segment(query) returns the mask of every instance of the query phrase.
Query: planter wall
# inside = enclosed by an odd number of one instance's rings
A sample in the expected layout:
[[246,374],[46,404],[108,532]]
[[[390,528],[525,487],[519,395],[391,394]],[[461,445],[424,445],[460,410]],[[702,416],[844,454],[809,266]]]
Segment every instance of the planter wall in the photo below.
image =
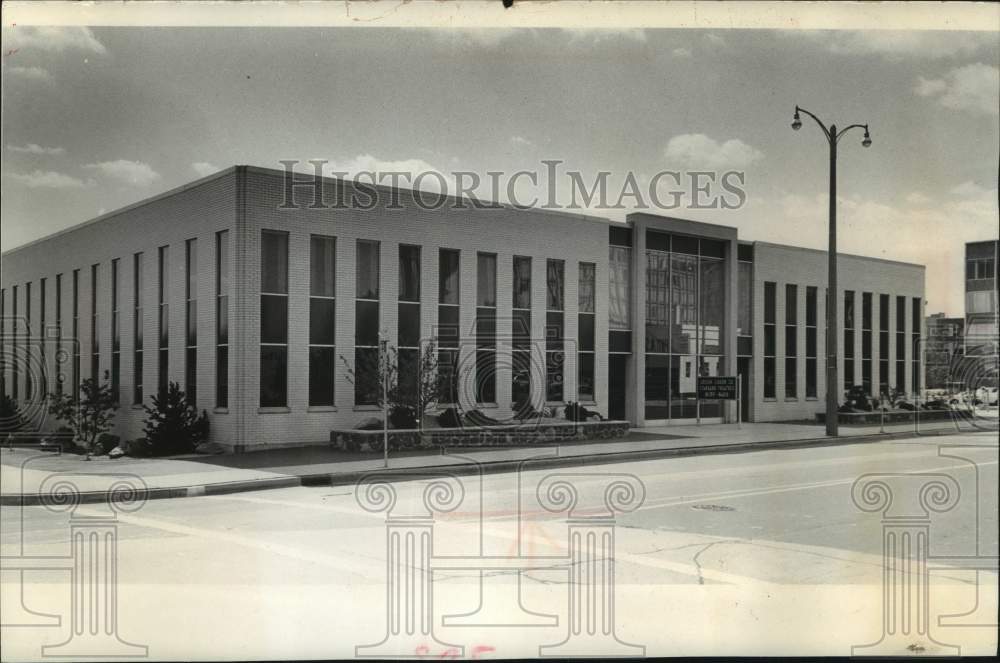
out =
[[[528,426],[507,426],[451,428],[421,430],[388,430],[390,448],[480,447],[516,447],[545,445],[557,442],[623,438],[629,431],[629,423],[625,421],[547,423]],[[383,430],[335,430],[330,432],[330,444],[336,448],[354,451],[366,449],[382,451]]]
[[[883,421],[887,423],[906,423],[913,422],[916,412],[907,410],[886,412],[883,420],[879,411],[856,413],[838,413],[838,423],[845,425],[878,425]],[[962,417],[962,413],[948,410],[920,410],[919,415],[919,422],[944,421]],[[816,413],[816,422],[825,424],[825,413]]]

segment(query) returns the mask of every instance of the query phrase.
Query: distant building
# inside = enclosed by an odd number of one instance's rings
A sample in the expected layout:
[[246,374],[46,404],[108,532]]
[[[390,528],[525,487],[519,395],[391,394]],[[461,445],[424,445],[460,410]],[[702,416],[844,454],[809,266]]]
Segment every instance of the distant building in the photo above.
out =
[[953,368],[964,352],[964,318],[946,317],[944,313],[936,313],[927,317],[925,322],[926,334],[926,342],[924,350],[926,389],[943,389],[953,386],[951,378]]
[[998,319],[998,285],[997,270],[1000,259],[1000,239],[966,243],[965,313],[964,353],[966,357],[966,380],[970,386],[996,386],[998,370],[998,338],[1000,334],[1000,323]]

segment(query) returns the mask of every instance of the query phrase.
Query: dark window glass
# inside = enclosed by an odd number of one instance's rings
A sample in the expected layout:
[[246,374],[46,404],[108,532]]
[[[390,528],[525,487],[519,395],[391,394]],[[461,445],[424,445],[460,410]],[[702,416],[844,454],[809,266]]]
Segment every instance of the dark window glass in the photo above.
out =
[[797,362],[795,358],[786,358],[785,363],[785,399],[793,399],[797,398]]
[[609,229],[609,243],[612,245],[630,247],[632,246],[632,232],[631,228],[625,227],[617,227],[611,226]]
[[595,348],[595,316],[591,315],[579,315],[579,326],[578,349],[581,351],[593,351]]
[[670,252],[670,235],[651,230],[647,230],[646,239],[646,246],[647,250],[650,250],[666,252]]
[[855,328],[855,321],[854,314],[855,316],[854,305],[855,299],[853,291],[845,291],[844,295],[845,299],[844,304],[844,328]]
[[862,294],[862,329],[872,329],[872,294],[866,292]]
[[806,330],[806,357],[817,357],[817,329],[814,327],[808,327]]
[[398,297],[399,301],[419,302],[421,294],[421,250],[419,246],[401,245],[399,249],[399,293]]
[[287,343],[287,296],[263,295],[261,299],[261,343],[273,343],[282,344]]
[[261,293],[287,294],[288,289],[288,233],[271,231],[262,231],[261,274]]
[[774,357],[764,357],[764,398],[770,398],[772,399],[776,397],[776,384],[775,361]]
[[696,256],[699,254],[699,241],[697,238],[678,235],[672,236],[672,252]]
[[398,343],[399,347],[417,347],[420,343],[420,304],[406,303],[402,302],[398,304]]
[[743,336],[752,336],[753,297],[753,264],[745,262],[739,262],[738,270],[737,334]]
[[511,389],[512,402],[515,406],[525,404],[530,401],[530,389],[531,385],[530,374],[531,359],[530,358],[530,352],[519,351],[511,353],[512,371],[512,391]]
[[457,350],[439,350],[438,357],[438,372],[439,390],[441,395],[440,399],[441,403],[449,404],[457,402],[458,386],[458,379],[457,364],[458,354]]
[[134,354],[133,367],[133,404],[141,404],[143,401],[143,384],[142,380],[143,372],[143,352],[137,352]]
[[169,368],[168,363],[168,352],[165,348],[158,351],[158,393],[161,397],[167,392],[168,382],[168,372]]
[[335,347],[309,347],[309,406],[320,406],[333,405],[334,401],[335,357]]
[[459,337],[459,307],[444,305],[439,307],[438,341],[439,347],[458,347]]
[[217,407],[228,407],[228,346],[218,346],[216,352],[216,401]]
[[379,324],[379,303],[374,301],[356,301],[356,327],[355,344],[358,346],[378,346]]
[[477,314],[476,327],[477,347],[484,348],[495,348],[496,344],[496,310],[493,308],[477,308]]
[[358,239],[357,243],[356,270],[356,298],[361,299],[379,299],[379,242]]
[[594,354],[590,353],[581,353],[578,358],[578,396],[580,400],[584,400],[591,401],[595,400],[594,378],[595,372],[594,363]]
[[817,398],[817,360],[814,358],[806,358],[806,398]]
[[355,379],[354,384],[356,405],[373,405],[377,404],[382,387],[379,383],[379,350],[376,346],[369,348],[355,348]]
[[512,344],[514,348],[521,349],[525,349],[530,348],[531,328],[531,310],[514,310],[512,313]]
[[547,261],[547,309],[551,311],[560,311],[564,310],[564,261],[551,259]]
[[513,308],[518,309],[531,309],[531,257],[515,256],[513,260]]
[[336,328],[335,321],[335,299],[310,298],[310,326],[309,343],[317,345],[335,345]]
[[317,297],[335,297],[336,240],[332,237],[313,235],[310,238],[310,295]]
[[459,254],[458,250],[443,249],[439,250],[439,303],[455,305],[459,304]]
[[260,376],[260,407],[283,407],[287,405],[287,346],[261,346]]
[[619,353],[631,353],[631,332],[613,330],[609,332],[609,351]]
[[546,346],[547,350],[555,350],[562,349],[563,345],[563,314],[559,312],[554,312],[550,311],[546,313]]
[[776,322],[775,307],[775,300],[776,284],[772,282],[764,282],[764,324],[772,324]]
[[186,303],[186,321],[187,325],[186,334],[186,346],[197,346],[197,301],[191,300]]
[[477,350],[476,358],[475,399],[477,403],[496,403],[496,353],[492,350]]
[[496,307],[496,254],[479,253],[477,256],[477,306],[486,307]]
[[882,294],[879,298],[879,326],[880,330],[888,330],[889,326],[890,313],[889,312],[889,306],[890,300],[888,295]]
[[786,284],[785,303],[785,321],[786,325],[797,325],[797,286],[792,284]]
[[579,267],[578,308],[578,313],[594,313],[596,309],[596,265],[592,263],[580,262]]
[[159,348],[165,348],[168,346],[169,332],[169,306],[166,304],[162,304],[159,309]]
[[818,311],[817,310],[817,288],[810,286],[806,288],[806,325],[813,327],[817,326]]
[[416,404],[418,399],[419,355],[419,351],[415,349],[404,349],[398,350],[398,382],[400,394],[402,402]]
[[721,241],[702,239],[700,241],[700,255],[705,257],[724,258],[725,254],[725,243]]
[[228,297],[223,296],[218,298],[217,307],[217,343],[223,345],[228,344]]
[[795,357],[797,354],[797,338],[796,327],[792,326],[787,326],[785,332],[785,353],[786,357]]
[[546,401],[562,402],[563,398],[563,379],[564,357],[563,352],[546,352]]
[[853,358],[855,355],[855,331],[852,329],[846,329],[844,333],[844,356],[848,358]]
[[190,347],[185,349],[185,393],[194,402],[196,402],[197,376],[197,348]]
[[752,244],[738,244],[738,260],[752,263],[754,259],[754,248]]
[[764,356],[774,356],[776,353],[776,333],[774,325],[766,325],[764,329]]

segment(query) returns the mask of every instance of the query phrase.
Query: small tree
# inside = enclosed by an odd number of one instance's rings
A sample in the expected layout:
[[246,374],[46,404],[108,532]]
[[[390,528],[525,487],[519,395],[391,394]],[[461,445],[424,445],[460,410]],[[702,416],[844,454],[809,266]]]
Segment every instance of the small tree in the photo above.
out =
[[153,455],[157,456],[190,453],[202,442],[206,440],[208,435],[208,421],[206,411],[199,414],[194,404],[176,382],[170,382],[166,393],[152,396],[152,406],[143,406],[147,416],[144,427],[144,432],[150,444]]
[[400,354],[396,347],[386,344],[385,352],[356,354],[356,364],[352,365],[342,354],[339,358],[345,367],[347,380],[353,386],[363,402],[373,403],[388,410],[392,419],[405,420],[407,416],[400,416],[403,409],[408,409],[413,413],[409,418],[416,417],[422,421],[423,416],[438,403],[442,388],[438,376],[438,366],[436,344],[430,340],[420,351],[414,367],[407,366],[404,375],[411,375],[411,371],[415,372],[415,383],[400,383]]
[[118,408],[115,391],[111,385],[109,372],[105,370],[102,384],[93,378],[83,379],[79,389],[79,398],[75,399],[72,395],[64,393],[54,393],[49,395],[49,413],[65,423],[73,432],[75,441],[86,449],[89,455],[95,451],[98,437],[111,428],[113,419]]

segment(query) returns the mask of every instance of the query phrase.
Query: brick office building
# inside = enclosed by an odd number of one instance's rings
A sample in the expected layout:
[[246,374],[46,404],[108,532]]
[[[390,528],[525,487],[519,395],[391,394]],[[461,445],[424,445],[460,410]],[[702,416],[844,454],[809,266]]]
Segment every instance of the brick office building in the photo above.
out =
[[[735,421],[736,403],[698,400],[695,388],[699,375],[742,375],[744,421],[804,419],[823,409],[825,389],[825,252],[738,239],[735,228],[647,214],[632,214],[624,224],[590,216],[546,210],[475,206],[458,198],[431,210],[408,191],[323,180],[289,187],[283,172],[253,167],[235,167],[3,254],[2,270],[3,353],[16,359],[33,343],[46,349],[32,355],[47,371],[14,369],[18,361],[5,361],[3,390],[22,403],[42,393],[39,381],[69,389],[83,378],[110,372],[121,402],[115,433],[131,438],[141,434],[144,401],[169,381],[178,382],[210,416],[213,440],[234,449],[323,442],[332,428],[351,428],[376,410],[365,390],[349,382],[347,371],[378,352],[380,334],[399,351],[401,380],[409,379],[418,351],[434,338],[442,366],[453,366],[455,402],[465,410],[476,408],[497,419],[510,418],[514,403],[529,401],[537,407],[574,401],[637,425]],[[873,394],[892,386],[911,393],[921,387],[919,340],[923,315],[924,267],[842,254],[839,337],[842,385],[866,384]],[[342,204],[348,194],[360,194],[361,204]]]

